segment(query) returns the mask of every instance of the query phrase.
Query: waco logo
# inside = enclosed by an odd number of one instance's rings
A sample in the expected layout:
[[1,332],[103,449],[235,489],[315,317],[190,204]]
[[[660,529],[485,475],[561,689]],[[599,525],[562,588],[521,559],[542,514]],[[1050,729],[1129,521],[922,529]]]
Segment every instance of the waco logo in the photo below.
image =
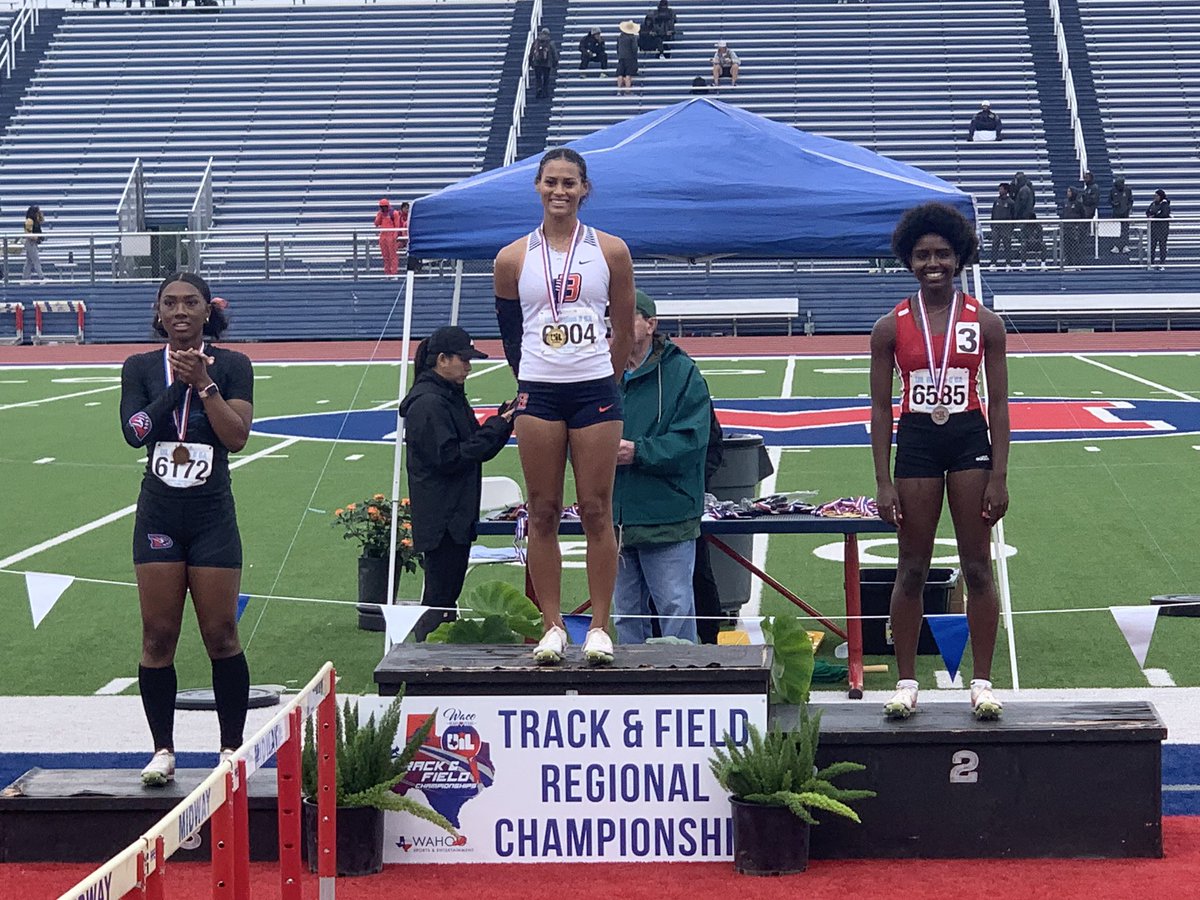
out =
[[[1182,400],[1159,400],[1016,398],[1009,401],[1013,441],[1090,440],[1200,433],[1200,404]],[[869,446],[870,402],[861,398],[771,398],[744,400],[715,400],[718,418],[727,431],[763,434],[767,446],[797,447]],[[397,420],[395,410],[336,412],[256,420],[253,431],[263,435],[317,440],[391,444],[395,440]],[[481,420],[495,413],[495,407],[479,407],[475,413]]]

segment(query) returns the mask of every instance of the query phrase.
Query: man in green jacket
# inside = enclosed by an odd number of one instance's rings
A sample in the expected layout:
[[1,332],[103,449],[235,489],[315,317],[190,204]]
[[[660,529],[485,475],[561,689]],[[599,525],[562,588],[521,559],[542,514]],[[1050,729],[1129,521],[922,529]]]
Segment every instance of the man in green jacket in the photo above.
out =
[[708,387],[692,359],[665,336],[656,333],[656,309],[653,300],[638,290],[634,331],[635,342],[622,382],[625,419],[613,496],[614,522],[619,530],[621,550],[613,602],[619,643],[642,643],[652,635],[651,604],[659,619],[661,635],[697,641],[692,577],[704,495],[704,466],[709,434],[711,400]]

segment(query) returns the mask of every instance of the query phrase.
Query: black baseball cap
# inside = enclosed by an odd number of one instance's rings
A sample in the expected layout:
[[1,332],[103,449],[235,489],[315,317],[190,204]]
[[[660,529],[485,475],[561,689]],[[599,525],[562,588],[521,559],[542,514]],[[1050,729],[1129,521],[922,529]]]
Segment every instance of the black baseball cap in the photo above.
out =
[[431,358],[436,358],[438,354],[444,353],[450,355],[454,355],[464,359],[484,359],[488,358],[487,354],[474,347],[471,336],[462,328],[455,326],[447,326],[437,329],[428,339],[427,352]]

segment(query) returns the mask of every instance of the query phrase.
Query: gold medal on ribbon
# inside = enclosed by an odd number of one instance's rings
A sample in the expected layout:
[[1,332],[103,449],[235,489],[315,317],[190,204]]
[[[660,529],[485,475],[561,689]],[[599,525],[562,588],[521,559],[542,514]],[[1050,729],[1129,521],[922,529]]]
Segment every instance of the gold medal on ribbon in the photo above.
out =
[[190,462],[191,458],[189,451],[183,444],[178,444],[172,452],[172,462],[176,465],[185,465]]
[[545,344],[553,349],[559,349],[566,345],[568,341],[568,335],[566,327],[562,325],[555,325],[543,327],[542,337]]

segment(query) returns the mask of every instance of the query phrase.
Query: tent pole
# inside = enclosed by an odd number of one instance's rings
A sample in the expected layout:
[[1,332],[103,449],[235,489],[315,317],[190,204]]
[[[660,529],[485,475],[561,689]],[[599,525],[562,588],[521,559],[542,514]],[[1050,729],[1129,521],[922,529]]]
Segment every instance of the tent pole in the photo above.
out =
[[[391,521],[387,591],[387,604],[392,605],[395,601],[396,572],[399,516],[395,514],[400,500],[400,482],[403,452],[404,421],[397,408],[391,500],[393,515]],[[413,297],[415,273],[411,270],[406,273],[405,298],[401,350],[399,359],[398,402],[405,397],[410,351]],[[384,634],[384,649],[385,655],[390,648],[385,627]]]
[[[1000,604],[1006,630],[1013,692],[1019,694],[1020,688],[1010,588],[1005,550],[1004,522],[1002,518],[992,529],[992,551],[996,567]],[[973,295],[981,305],[983,293],[980,264],[976,263],[972,267]],[[982,369],[982,401],[986,412],[987,408],[988,392],[986,369]]]
[[459,259],[456,264],[450,319],[450,325],[458,325],[460,310],[461,291],[464,267],[463,259]]

